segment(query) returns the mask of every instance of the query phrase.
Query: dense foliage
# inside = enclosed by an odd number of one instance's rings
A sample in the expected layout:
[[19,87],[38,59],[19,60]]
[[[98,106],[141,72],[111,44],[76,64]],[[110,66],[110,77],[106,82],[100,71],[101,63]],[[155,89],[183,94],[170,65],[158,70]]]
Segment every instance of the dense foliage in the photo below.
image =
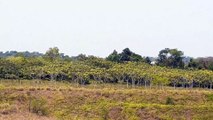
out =
[[107,60],[115,62],[125,62],[129,61],[136,62],[143,61],[143,60],[142,56],[139,55],[133,52],[128,48],[124,49],[122,53],[118,54],[116,50],[114,50],[112,54],[111,54],[105,59]]
[[[145,62],[142,57],[132,52],[128,49],[126,49],[120,54],[114,51],[106,60],[102,58],[98,58],[93,56],[89,56],[81,55],[74,59],[70,59],[61,57],[57,48],[52,48],[47,51],[45,55],[41,57],[32,57],[16,56],[4,58],[0,58],[0,78],[5,79],[31,79],[54,80],[65,80],[71,82],[75,82],[81,84],[88,84],[92,82],[99,83],[117,83],[126,84],[127,87],[132,86],[132,87],[139,86],[152,87],[153,85],[161,87],[165,86],[182,87],[195,87],[212,88],[213,80],[213,71],[208,70],[190,69],[179,69],[174,67],[179,64],[180,61],[176,61],[177,63],[172,63],[173,67],[164,67],[155,65],[151,65]],[[166,59],[172,59],[176,58],[181,59],[178,56],[183,54],[179,51],[172,50],[171,55]],[[164,58],[166,54],[161,54],[165,52],[159,52]]]
[[158,65],[163,66],[170,66],[174,68],[184,68],[183,56],[183,52],[176,49],[171,49],[167,48],[165,49],[160,51],[158,60]]

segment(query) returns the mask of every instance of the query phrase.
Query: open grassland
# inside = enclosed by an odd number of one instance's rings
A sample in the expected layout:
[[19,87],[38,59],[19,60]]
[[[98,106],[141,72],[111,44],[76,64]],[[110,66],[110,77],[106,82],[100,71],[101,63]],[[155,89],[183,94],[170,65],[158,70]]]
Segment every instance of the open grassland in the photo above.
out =
[[181,120],[189,120],[193,119],[198,120],[213,120],[213,91],[206,89],[180,89],[166,88],[162,89],[154,88],[144,88],[140,87],[134,88],[128,88],[124,85],[117,85],[105,84],[99,85],[93,84],[85,86],[81,86],[76,84],[35,80],[31,81],[20,80],[0,80],[0,120],[174,120],[172,119]]

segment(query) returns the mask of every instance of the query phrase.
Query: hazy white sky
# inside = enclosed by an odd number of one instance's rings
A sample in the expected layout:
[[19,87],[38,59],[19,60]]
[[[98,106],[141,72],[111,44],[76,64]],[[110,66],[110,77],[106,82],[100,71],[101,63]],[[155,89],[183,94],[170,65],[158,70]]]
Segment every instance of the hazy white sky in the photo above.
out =
[[196,57],[199,56],[213,56],[213,0],[0,0],[0,51],[14,50],[23,51],[34,51],[45,52],[50,47],[57,46],[64,53],[73,56],[81,53],[105,57],[115,49],[116,49],[120,52],[124,48],[128,47],[133,51],[144,56],[157,56],[158,52],[166,47],[173,48],[177,48],[185,52],[185,55]]

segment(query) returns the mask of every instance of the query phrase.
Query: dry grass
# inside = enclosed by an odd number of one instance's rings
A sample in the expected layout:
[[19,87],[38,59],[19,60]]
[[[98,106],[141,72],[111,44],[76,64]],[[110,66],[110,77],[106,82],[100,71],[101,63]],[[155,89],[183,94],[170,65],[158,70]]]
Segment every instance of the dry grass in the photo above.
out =
[[[127,88],[123,85],[103,85],[94,87],[94,85],[76,87],[78,86],[75,84],[71,84],[58,82],[56,83],[45,81],[22,81],[21,83],[16,81],[2,81],[0,92],[0,120],[14,120],[12,119],[21,120],[52,120],[57,119],[64,120],[91,120],[98,120],[105,119],[118,120],[133,119],[137,120],[148,119],[152,120],[157,119],[203,119],[207,120],[213,118],[213,91],[201,89],[180,89],[176,90],[169,88],[165,88],[164,90],[154,89],[135,88],[133,89]],[[34,105],[34,107],[38,108],[36,112],[30,110],[33,106],[33,102],[31,101],[42,100],[46,101],[42,103],[42,107],[37,107],[41,105],[39,102]],[[174,104],[168,104],[168,98],[171,98]],[[49,114],[41,114],[42,110]]]
[[13,113],[6,115],[4,115],[0,114],[0,120],[55,120],[57,119],[49,117],[43,116],[39,116],[35,114],[27,112],[23,112],[21,113]]

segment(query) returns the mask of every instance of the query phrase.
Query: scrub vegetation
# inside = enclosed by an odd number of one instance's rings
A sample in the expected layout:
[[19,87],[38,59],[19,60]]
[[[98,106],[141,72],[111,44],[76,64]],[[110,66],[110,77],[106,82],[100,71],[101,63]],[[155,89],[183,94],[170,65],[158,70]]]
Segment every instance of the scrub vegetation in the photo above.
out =
[[159,52],[158,58],[154,61],[147,57],[143,57],[131,51],[127,48],[120,53],[115,51],[106,58],[101,58],[93,56],[86,56],[82,54],[76,57],[70,57],[59,53],[59,48],[50,48],[45,54],[27,53],[17,53],[13,55],[0,58],[0,119],[7,120],[15,119],[18,120],[171,120],[175,119],[180,120],[189,120],[193,119],[198,120],[211,120],[213,117],[213,73],[210,62],[203,67],[202,62],[198,62],[192,59],[187,63],[184,59],[183,52],[176,49],[165,49]]
[[34,120],[86,120],[137,120],[144,120],[142,119],[159,120],[163,119],[168,120],[176,119],[179,120],[195,119],[199,120],[211,120],[213,116],[213,92],[208,89],[200,89],[196,88],[192,89],[186,89],[180,88],[176,89],[169,87],[165,87],[163,90],[156,87],[150,88],[141,87],[127,88],[126,85],[121,85],[101,84],[101,83],[86,85],[77,85],[73,83],[63,82],[58,82],[35,80],[22,80],[21,82],[17,80],[1,80],[0,105],[0,118],[3,119]]

